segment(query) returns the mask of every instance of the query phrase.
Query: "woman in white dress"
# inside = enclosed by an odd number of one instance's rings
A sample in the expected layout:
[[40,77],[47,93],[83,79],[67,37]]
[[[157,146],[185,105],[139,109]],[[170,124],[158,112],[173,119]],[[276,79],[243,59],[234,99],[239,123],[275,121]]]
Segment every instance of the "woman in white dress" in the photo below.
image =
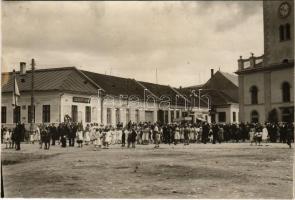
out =
[[179,144],[180,138],[180,130],[178,126],[178,124],[175,129],[175,136],[174,134],[175,146],[178,142]]
[[85,129],[85,133],[84,137],[85,135],[84,139],[85,145],[88,145],[90,141],[90,128],[88,124]]
[[255,134],[255,128],[253,127],[251,127],[249,133],[250,144],[251,146],[254,141],[255,143],[255,136],[256,132]]
[[265,125],[264,128],[262,130],[262,141],[266,143],[268,139],[268,131]]
[[105,142],[106,148],[108,148],[110,144],[112,139],[111,131],[109,128],[107,131],[106,129]]

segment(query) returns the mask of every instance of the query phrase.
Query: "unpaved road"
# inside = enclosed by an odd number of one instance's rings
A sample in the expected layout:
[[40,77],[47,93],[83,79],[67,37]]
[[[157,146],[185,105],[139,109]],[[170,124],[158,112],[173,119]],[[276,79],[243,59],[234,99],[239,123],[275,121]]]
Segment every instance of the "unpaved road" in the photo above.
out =
[[37,144],[22,144],[22,151],[9,150],[2,148],[2,157],[5,197],[37,197],[60,198],[249,198],[286,198],[291,199],[293,195],[293,179],[292,168],[294,149],[288,149],[286,144],[270,144],[259,147],[242,144],[192,144],[188,146],[179,145],[175,146],[161,145],[161,149],[153,149],[153,145],[138,145],[136,149],[123,149],[118,145],[111,146],[111,148],[94,151],[91,145],[83,148],[71,147],[64,149],[58,146],[53,147],[49,150],[40,150]]

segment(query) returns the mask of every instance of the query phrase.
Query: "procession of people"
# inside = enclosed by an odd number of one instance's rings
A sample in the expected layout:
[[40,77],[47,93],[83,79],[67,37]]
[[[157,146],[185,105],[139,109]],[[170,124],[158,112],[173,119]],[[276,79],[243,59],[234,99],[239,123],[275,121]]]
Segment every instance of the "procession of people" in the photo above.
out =
[[255,123],[238,124],[236,123],[232,124],[212,123],[203,122],[193,123],[185,122],[164,124],[147,122],[133,123],[131,121],[124,126],[119,122],[116,127],[109,125],[105,126],[94,123],[84,125],[81,123],[76,123],[66,120],[65,122],[57,124],[42,124],[35,127],[33,132],[30,133],[29,137],[25,137],[25,125],[18,123],[14,129],[9,129],[2,126],[2,143],[6,143],[6,148],[14,148],[20,151],[20,143],[25,140],[32,144],[39,143],[41,149],[49,150],[51,146],[59,145],[64,148],[68,146],[73,148],[75,144],[80,148],[85,146],[93,145],[95,151],[102,148],[107,149],[112,145],[119,144],[124,148],[127,142],[127,148],[135,148],[136,145],[144,145],[153,144],[155,148],[159,148],[161,144],[177,145],[179,144],[188,145],[192,143],[210,143],[214,144],[219,143],[229,143],[250,142],[250,146],[254,144],[259,146],[263,143],[273,143],[278,142],[288,144],[289,148],[294,141],[294,127],[293,123],[267,123],[263,124]]

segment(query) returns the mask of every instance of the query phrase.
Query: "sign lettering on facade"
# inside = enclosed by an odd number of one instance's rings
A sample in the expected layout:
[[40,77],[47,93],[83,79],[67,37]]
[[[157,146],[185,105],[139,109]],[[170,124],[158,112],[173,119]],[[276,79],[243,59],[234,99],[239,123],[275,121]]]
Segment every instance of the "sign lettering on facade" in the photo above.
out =
[[73,97],[73,102],[84,103],[90,103],[90,98],[78,97]]

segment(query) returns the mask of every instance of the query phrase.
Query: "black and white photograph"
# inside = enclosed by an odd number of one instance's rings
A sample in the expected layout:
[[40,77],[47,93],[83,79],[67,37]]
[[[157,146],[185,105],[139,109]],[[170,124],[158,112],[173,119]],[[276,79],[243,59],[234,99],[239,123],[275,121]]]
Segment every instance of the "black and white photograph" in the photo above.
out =
[[294,0],[225,1],[1,1],[1,193],[1,198],[132,199],[294,199],[294,49]]

